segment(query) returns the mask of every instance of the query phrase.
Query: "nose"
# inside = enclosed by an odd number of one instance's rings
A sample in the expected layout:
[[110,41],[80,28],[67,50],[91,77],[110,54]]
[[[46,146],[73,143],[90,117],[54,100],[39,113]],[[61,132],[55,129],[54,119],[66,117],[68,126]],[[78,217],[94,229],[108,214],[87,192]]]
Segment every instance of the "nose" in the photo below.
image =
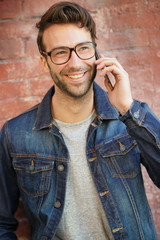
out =
[[73,50],[72,49],[70,60],[69,58],[68,64],[74,66],[79,66],[82,61],[77,55],[75,51]]

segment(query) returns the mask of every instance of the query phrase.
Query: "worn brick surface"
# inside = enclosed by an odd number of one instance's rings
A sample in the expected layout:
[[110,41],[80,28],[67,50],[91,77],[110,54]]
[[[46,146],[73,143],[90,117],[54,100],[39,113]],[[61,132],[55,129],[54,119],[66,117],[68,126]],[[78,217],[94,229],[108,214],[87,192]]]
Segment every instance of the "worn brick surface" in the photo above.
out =
[[24,51],[23,42],[19,39],[0,39],[0,53],[1,59],[11,59],[15,58],[13,59],[20,57],[24,57]]
[[[89,10],[97,24],[97,40],[99,51],[104,54],[111,57],[117,57],[129,74],[134,98],[146,101],[158,117],[160,117],[160,106],[159,102],[160,90],[160,13],[160,0],[103,0],[81,0],[81,4]],[[0,3],[0,128],[5,121],[19,114],[40,101],[43,96],[52,84],[49,74],[45,73],[39,57],[38,49],[36,43],[36,37],[37,31],[34,24],[39,20],[39,17],[57,0],[1,0]],[[160,190],[154,186],[145,169],[143,169],[144,180],[147,194],[153,214],[159,239],[160,239]],[[30,240],[30,226],[23,209],[21,200],[16,216],[20,224],[17,232],[18,240]],[[98,73],[97,82],[104,88],[102,79],[100,79]],[[79,0],[74,1],[79,3]]]
[[0,3],[0,17],[2,20],[5,19],[18,19],[21,14],[21,0],[1,0]]

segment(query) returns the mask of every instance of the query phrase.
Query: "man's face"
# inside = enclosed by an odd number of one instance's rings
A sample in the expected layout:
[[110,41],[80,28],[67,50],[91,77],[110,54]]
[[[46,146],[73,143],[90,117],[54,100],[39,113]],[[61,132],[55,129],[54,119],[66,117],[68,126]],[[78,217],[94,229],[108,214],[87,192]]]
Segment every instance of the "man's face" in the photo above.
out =
[[[49,56],[47,56],[47,61],[43,58],[45,68],[49,70],[52,78],[55,84],[55,93],[59,91],[60,92],[67,95],[75,98],[79,98],[85,95],[91,88],[92,83],[94,80],[96,73],[96,68],[94,63],[95,61],[95,56],[88,60],[81,60],[73,50],[71,57],[67,63],[61,65],[57,65],[52,62]],[[80,28],[74,24],[54,24],[44,31],[43,40],[46,52],[48,52],[55,48],[65,46],[63,47],[67,47],[74,48],[77,44],[85,42],[92,42],[91,36],[89,31],[85,28]]]

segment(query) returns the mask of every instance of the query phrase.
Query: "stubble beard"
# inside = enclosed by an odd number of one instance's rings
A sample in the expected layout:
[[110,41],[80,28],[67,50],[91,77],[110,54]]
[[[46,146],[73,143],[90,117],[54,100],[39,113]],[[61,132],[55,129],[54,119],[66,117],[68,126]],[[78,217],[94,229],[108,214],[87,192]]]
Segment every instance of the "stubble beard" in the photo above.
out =
[[[92,68],[91,66],[84,70],[86,71],[86,70],[91,73],[91,76],[86,79],[84,86],[83,90],[81,91],[78,90],[82,87],[81,86],[77,86],[77,91],[71,89],[73,88],[69,86],[63,81],[62,77],[61,79],[54,73],[49,65],[48,65],[50,72],[50,74],[55,84],[61,91],[62,92],[68,96],[69,96],[75,99],[79,99],[85,96],[89,91],[96,76],[97,70],[96,71],[96,66],[95,64]],[[83,69],[70,69],[70,72],[76,72],[83,71]],[[60,75],[63,75],[63,69],[62,72],[61,71]]]

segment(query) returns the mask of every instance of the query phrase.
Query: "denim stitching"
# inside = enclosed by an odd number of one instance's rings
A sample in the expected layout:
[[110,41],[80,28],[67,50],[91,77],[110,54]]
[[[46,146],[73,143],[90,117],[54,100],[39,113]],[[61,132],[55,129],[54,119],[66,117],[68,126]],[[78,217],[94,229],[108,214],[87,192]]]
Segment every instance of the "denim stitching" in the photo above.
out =
[[11,155],[11,145],[9,139],[9,138],[8,134],[9,136],[8,131],[8,122],[6,122],[5,132],[7,144],[8,146],[10,157]]
[[[27,193],[25,194],[33,198],[35,197],[42,196],[46,194],[47,194],[49,189],[47,189],[44,191],[41,190],[40,192],[33,194],[32,194],[28,192],[27,191],[21,184],[20,182],[21,190],[22,188],[23,192]],[[42,182],[42,179],[41,180]]]
[[118,165],[114,159],[113,158],[113,163],[116,169],[117,169],[117,173],[118,173],[123,184],[128,194],[128,196],[130,200],[131,204],[133,208],[134,214],[135,212],[135,218],[136,216],[139,232],[141,236],[141,240],[142,239],[146,240],[144,238],[143,232],[141,226],[140,220],[137,209],[132,193],[125,178],[124,177],[121,173],[119,168]]
[[[114,142],[116,140],[117,141],[121,139],[127,137],[125,136],[129,137],[126,139],[131,139],[132,140],[132,144],[133,142],[136,146],[136,141],[131,138],[126,131],[125,133],[124,133],[117,137],[112,138],[110,142]],[[109,141],[105,141],[107,142],[103,142],[95,146],[95,149],[98,150],[100,150],[98,149],[102,147],[107,143],[109,143]],[[89,149],[89,151],[87,152],[92,153],[93,151],[93,149]]]
[[[110,217],[115,224],[118,225],[118,226],[123,228],[122,226],[120,217],[114,204],[114,202],[110,193],[109,190],[105,191],[109,194],[106,195],[106,194],[100,197],[105,197],[105,207],[104,207],[106,215]],[[113,217],[106,212],[107,205],[110,197],[111,201],[112,200],[114,211],[115,211],[120,223],[119,223],[114,219],[113,218]],[[98,162],[98,160],[94,165],[94,174],[93,179],[102,186],[106,189],[108,189],[107,183],[104,184],[96,178],[95,179],[95,174],[96,166]],[[103,173],[102,175],[104,182],[106,182],[105,177],[104,179]],[[122,233],[121,234],[122,236]]]

